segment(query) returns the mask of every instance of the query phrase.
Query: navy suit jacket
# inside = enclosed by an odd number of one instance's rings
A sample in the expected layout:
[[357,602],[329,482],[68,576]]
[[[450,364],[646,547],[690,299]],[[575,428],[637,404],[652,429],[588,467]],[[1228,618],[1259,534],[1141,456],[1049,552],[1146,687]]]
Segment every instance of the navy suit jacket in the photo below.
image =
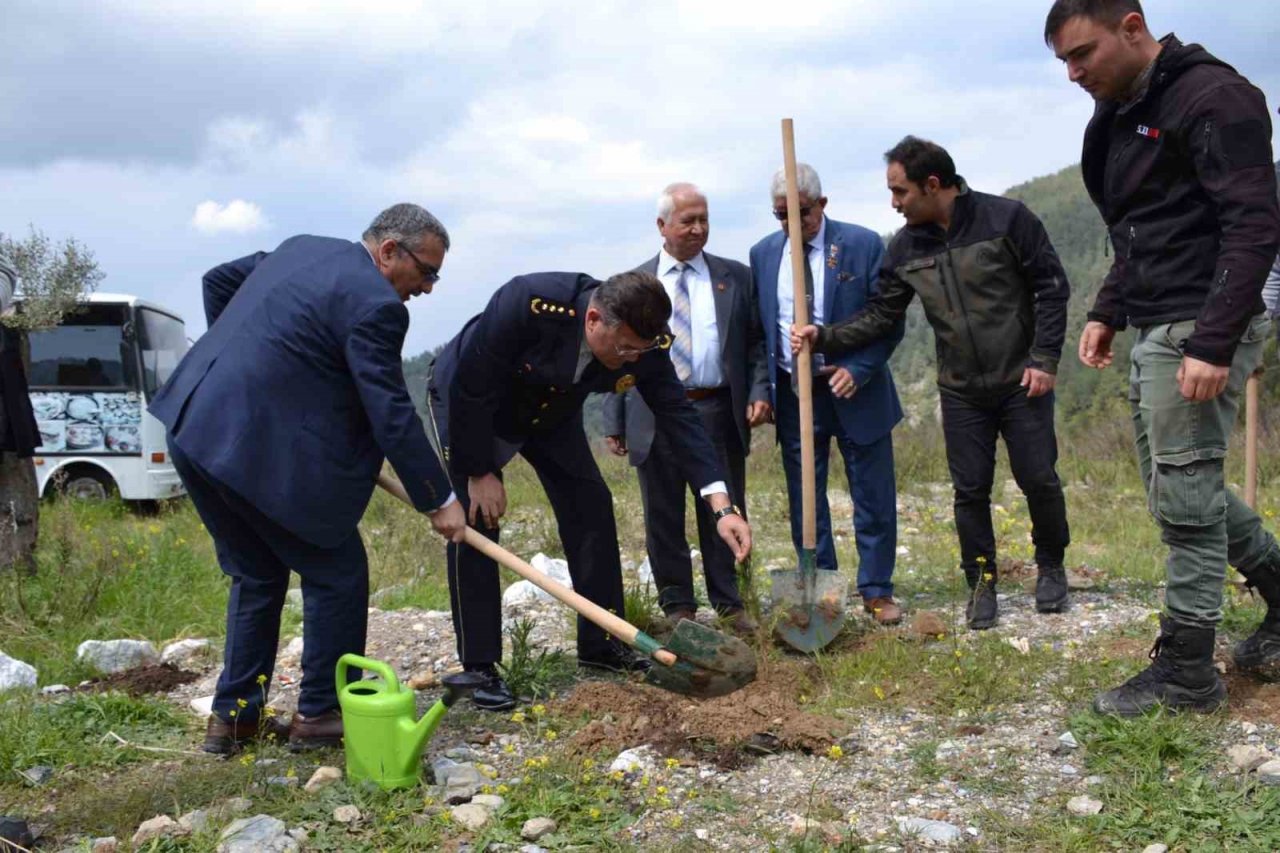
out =
[[574,381],[584,334],[584,317],[592,293],[601,283],[584,274],[552,272],[519,276],[496,290],[487,307],[444,347],[433,367],[431,383],[445,401],[451,468],[462,476],[480,476],[499,471],[519,447],[532,436],[562,430],[576,418],[580,429],[582,407],[589,393],[622,392],[635,386],[674,444],[688,481],[700,488],[725,478],[700,418],[686,397],[665,348],[654,349],[612,371],[593,358],[578,383]]
[[171,440],[201,469],[300,538],[322,547],[334,547],[354,532],[370,498],[385,454],[420,512],[438,508],[452,491],[447,475],[431,447],[408,394],[401,365],[401,350],[409,321],[408,310],[359,242],[299,235],[283,242],[274,252],[251,255],[214,268],[204,276],[204,301],[209,330],[190,350],[149,408],[168,429]]
[[[857,393],[850,399],[833,398],[836,414],[848,438],[859,444],[869,444],[887,435],[902,418],[903,414],[887,361],[904,335],[904,324],[899,322],[891,334],[868,346],[839,357],[827,357],[827,363],[848,369],[857,383]],[[858,312],[878,289],[878,276],[884,249],[879,236],[869,229],[827,218],[825,227],[824,266],[824,316],[828,325]],[[776,383],[779,346],[790,346],[786,338],[779,340],[777,282],[787,236],[779,229],[758,242],[750,251],[750,265],[756,285],[773,399],[776,407]]]
[[[754,286],[748,268],[743,264],[703,252],[713,287],[713,297],[720,348],[720,369],[729,390],[733,415],[744,454],[750,453],[750,429],[745,414],[749,403],[769,400],[770,390]],[[605,435],[625,435],[631,464],[639,466],[648,458],[655,430],[655,417],[635,388],[622,395],[611,395],[604,398],[603,409]],[[635,269],[656,275],[658,255]]]

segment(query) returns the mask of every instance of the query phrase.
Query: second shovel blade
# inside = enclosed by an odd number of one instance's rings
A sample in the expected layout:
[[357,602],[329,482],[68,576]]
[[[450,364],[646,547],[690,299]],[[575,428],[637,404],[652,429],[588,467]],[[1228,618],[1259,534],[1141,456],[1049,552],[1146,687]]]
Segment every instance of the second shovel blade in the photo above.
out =
[[775,633],[792,648],[805,653],[816,651],[830,644],[843,628],[846,618],[845,604],[848,590],[848,580],[837,571],[822,571],[776,570],[770,572],[773,606],[776,617]]

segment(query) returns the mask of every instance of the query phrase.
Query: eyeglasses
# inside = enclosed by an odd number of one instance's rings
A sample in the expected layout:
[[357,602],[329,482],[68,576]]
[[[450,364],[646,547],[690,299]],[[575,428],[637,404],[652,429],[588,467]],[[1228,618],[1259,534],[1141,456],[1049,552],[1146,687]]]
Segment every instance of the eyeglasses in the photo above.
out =
[[627,358],[641,355],[659,348],[663,345],[661,340],[655,340],[654,342],[642,348],[623,347],[615,345],[614,347],[616,354],[620,357]]
[[421,260],[411,251],[401,243],[397,241],[396,246],[413,260],[417,269],[424,279],[427,284],[433,284],[439,281],[440,276],[438,268],[425,263]]
[[[779,209],[775,208],[772,212],[774,217],[780,221],[786,221],[788,218],[788,212],[786,208]],[[799,213],[802,218],[807,217],[813,211],[814,205],[804,206],[799,208]]]

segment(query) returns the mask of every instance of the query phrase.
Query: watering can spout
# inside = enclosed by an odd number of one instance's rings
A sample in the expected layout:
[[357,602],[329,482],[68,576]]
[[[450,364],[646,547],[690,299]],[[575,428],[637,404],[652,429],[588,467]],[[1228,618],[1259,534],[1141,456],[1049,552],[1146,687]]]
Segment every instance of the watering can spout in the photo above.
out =
[[434,732],[447,710],[464,698],[487,683],[489,676],[479,672],[461,672],[445,676],[441,681],[445,689],[444,695],[434,703],[416,724],[412,724],[413,732],[411,741],[420,752]]

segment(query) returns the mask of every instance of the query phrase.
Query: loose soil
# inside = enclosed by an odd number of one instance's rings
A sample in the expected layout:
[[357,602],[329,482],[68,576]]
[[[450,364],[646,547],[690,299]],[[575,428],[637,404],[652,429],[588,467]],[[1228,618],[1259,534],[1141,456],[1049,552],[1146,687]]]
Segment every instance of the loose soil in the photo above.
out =
[[589,722],[568,741],[570,748],[580,753],[631,748],[647,743],[665,755],[694,754],[703,760],[712,755],[722,767],[736,766],[743,757],[744,748],[766,751],[824,751],[849,730],[842,722],[806,711],[800,701],[818,674],[810,662],[783,661],[763,664],[756,681],[727,696],[702,700],[669,693],[643,683],[608,681],[583,681],[566,697],[552,704],[555,714],[566,717],[589,718]]
[[1231,669],[1225,677],[1228,693],[1228,712],[1234,719],[1255,723],[1267,723],[1280,726],[1280,684],[1272,683],[1263,683],[1252,677]]
[[170,664],[158,664],[144,667],[139,667],[118,673],[93,679],[80,686],[78,690],[88,692],[103,692],[113,690],[123,691],[133,697],[157,693],[166,693],[177,687],[199,679],[201,674],[182,670]]

